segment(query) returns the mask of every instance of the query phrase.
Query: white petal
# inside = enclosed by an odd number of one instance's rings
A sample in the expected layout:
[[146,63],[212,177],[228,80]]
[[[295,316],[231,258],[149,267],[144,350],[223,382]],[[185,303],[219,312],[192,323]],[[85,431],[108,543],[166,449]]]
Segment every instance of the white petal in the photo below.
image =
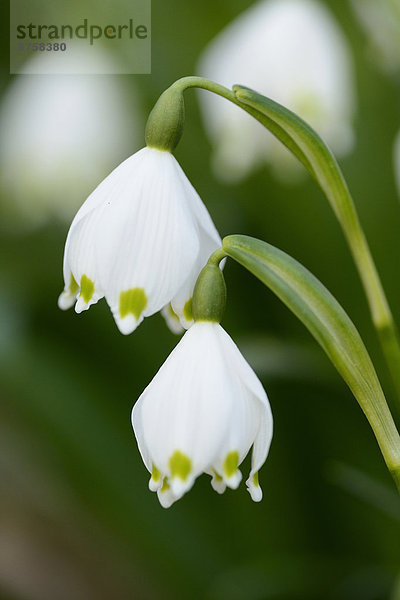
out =
[[[80,279],[79,272],[82,274],[90,271],[93,278],[96,269],[95,258],[95,250],[97,239],[96,231],[102,207],[108,202],[109,197],[118,193],[119,183],[134,161],[138,169],[144,157],[142,150],[123,162],[106,177],[87,198],[75,216],[70,227],[65,245],[63,266],[65,287],[68,290],[72,266],[77,276],[76,280],[79,284]],[[67,304],[66,294],[61,302],[63,306]],[[82,267],[78,269],[80,261],[82,261]],[[79,223],[85,218],[84,224]]]
[[262,493],[261,488],[258,482],[258,471],[264,463],[267,457],[272,438],[273,428],[273,418],[269,404],[267,401],[261,414],[261,420],[258,432],[254,442],[252,456],[252,465],[248,480],[245,482],[254,501],[260,501],[262,498]]
[[173,493],[171,489],[162,490],[164,489],[162,488],[161,488],[157,490],[157,495],[161,505],[164,508],[168,508],[178,499]]
[[223,479],[223,478],[218,475],[214,472],[212,475],[211,485],[215,491],[219,494],[223,494],[225,492],[226,488],[226,484]]
[[[254,440],[252,459],[252,467],[247,485],[253,489],[253,478],[265,461],[268,454],[273,432],[273,419],[269,402],[263,386],[250,366],[243,357],[236,345],[227,333],[220,327],[219,334],[224,350],[224,354],[236,379],[237,392],[235,396],[236,404],[230,427],[230,435],[226,452],[230,451],[235,445],[236,438],[236,448],[239,452],[239,465],[247,453]],[[258,489],[253,494],[258,495]]]
[[100,274],[96,258],[97,232],[97,228],[102,208],[101,206],[97,211],[87,215],[71,227],[68,238],[68,244],[65,253],[65,268],[66,273],[72,274],[76,282],[81,289],[75,309],[78,313],[86,309],[104,296],[100,281]]
[[214,241],[214,243],[218,245],[217,247],[221,247],[221,239],[205,205],[180,166],[179,163],[175,162],[175,168],[178,176],[185,191],[187,201],[190,205],[199,226],[203,231],[206,236]]
[[142,457],[142,459],[148,471],[152,474],[153,464],[153,460],[151,455],[150,450],[145,441],[143,415],[142,411],[143,407],[143,403],[139,403],[139,399],[135,404],[132,413],[132,425],[133,425],[138,447]]
[[174,477],[169,480],[172,492],[176,499],[181,498],[186,492],[190,490],[194,483],[195,479],[194,477],[189,477],[184,481],[179,477]]
[[261,502],[263,495],[262,490],[259,484],[258,477],[258,472],[256,472],[251,474],[246,482],[247,489],[250,494],[253,501],[256,502]]
[[162,486],[162,477],[160,477],[160,479],[156,481],[152,476],[149,480],[149,490],[153,492],[158,491]]
[[176,163],[176,171],[182,185],[185,190],[187,201],[196,220],[199,230],[199,235],[200,243],[198,255],[187,278],[171,302],[174,311],[178,316],[184,328],[188,328],[192,325],[193,320],[185,309],[191,301],[195,284],[201,270],[205,265],[208,259],[214,251],[221,247],[222,244],[221,239],[209,214],[204,204],[196,191],[193,187],[178,163]]
[[[97,245],[102,243],[102,234],[98,231],[104,209],[110,197],[118,193],[121,179],[129,168],[131,159],[127,159],[99,184],[86,200],[77,213],[71,225],[67,238],[64,253],[64,278],[66,291],[68,290],[71,272],[79,286],[83,274],[95,283],[95,292],[91,302],[85,302],[81,298],[76,309],[78,313],[99,300],[104,295],[100,282],[101,275],[96,254]],[[74,303],[67,299],[69,294],[62,293],[58,303],[67,308]],[[143,151],[140,151],[131,157],[140,168],[140,163],[143,159]]]
[[62,310],[66,310],[72,307],[76,300],[79,291],[79,287],[74,278],[71,271],[70,271],[68,276],[65,279],[65,287],[63,291],[60,295],[58,299],[58,307]]
[[178,450],[191,461],[190,476],[195,477],[215,461],[226,434],[226,430],[232,405],[229,382],[230,376],[226,373],[218,345],[215,342],[214,323],[196,323],[186,333],[134,406],[132,414],[132,421],[135,433],[139,422],[143,439],[138,439],[139,448],[142,444],[151,451],[154,462],[161,471],[171,476],[170,458]]
[[176,175],[174,158],[170,153],[146,148],[146,160],[141,162],[140,171],[133,170],[131,175],[122,181],[117,193],[110,198],[98,227],[102,242],[98,247],[98,262],[101,266],[102,286],[117,323],[123,333],[131,332],[139,320],[139,313],[130,312],[124,315],[120,308],[121,293],[131,290],[144,290],[145,304],[141,306],[140,317],[153,314],[168,304],[187,277],[199,251],[199,239],[198,228],[188,205],[184,189]]
[[179,318],[176,314],[171,305],[170,303],[164,307],[161,311],[161,313],[165,320],[169,329],[171,330],[171,332],[177,335],[181,335],[185,331],[180,322]]

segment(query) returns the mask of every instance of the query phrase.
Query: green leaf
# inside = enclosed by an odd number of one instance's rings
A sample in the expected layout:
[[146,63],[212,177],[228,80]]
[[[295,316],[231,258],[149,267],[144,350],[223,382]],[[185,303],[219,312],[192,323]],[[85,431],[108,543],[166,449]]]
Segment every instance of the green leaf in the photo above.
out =
[[233,89],[236,101],[241,106],[277,137],[303,164],[322,189],[339,221],[354,259],[367,297],[373,323],[375,327],[400,401],[400,343],[396,327],[372,256],[358,217],[356,209],[341,170],[332,152],[319,135],[301,118],[283,106],[247,87],[236,85]]
[[386,462],[400,489],[400,438],[395,426],[374,368],[368,353],[356,328],[344,310],[323,284],[298,262],[287,254],[265,242],[247,236],[233,235],[222,240],[225,253],[247,269],[273,291],[303,323],[322,347],[355,396],[371,425],[379,444]]

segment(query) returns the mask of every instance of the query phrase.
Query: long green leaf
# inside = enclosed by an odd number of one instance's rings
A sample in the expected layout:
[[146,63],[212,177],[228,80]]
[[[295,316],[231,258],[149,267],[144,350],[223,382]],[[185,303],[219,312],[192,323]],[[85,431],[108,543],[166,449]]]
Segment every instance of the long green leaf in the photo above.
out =
[[232,235],[223,239],[223,248],[225,253],[246,268],[272,290],[304,324],[322,347],[355,396],[371,425],[379,444],[387,465],[400,489],[400,439],[369,355],[356,328],[344,310],[323,284],[298,262],[287,254],[265,242],[247,236]]
[[233,89],[236,101],[270,131],[299,159],[319,185],[325,194],[341,225],[360,275],[368,301],[373,322],[378,334],[383,351],[400,399],[400,345],[397,330],[377,271],[360,223],[351,195],[339,166],[332,152],[323,140],[305,121],[283,106],[247,87],[236,85]]

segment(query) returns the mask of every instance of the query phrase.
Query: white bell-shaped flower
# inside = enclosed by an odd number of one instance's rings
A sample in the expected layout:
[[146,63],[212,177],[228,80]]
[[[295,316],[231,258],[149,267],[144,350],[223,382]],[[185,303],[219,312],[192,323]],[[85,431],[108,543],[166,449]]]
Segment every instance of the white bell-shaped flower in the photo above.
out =
[[145,317],[151,315],[167,306],[171,317],[179,318],[183,326],[188,327],[192,323],[191,306],[192,292],[198,275],[211,253],[221,245],[221,240],[204,205],[172,154],[168,152],[146,147],[123,162],[89,196],[74,218],[67,237],[64,258],[64,272],[65,288],[59,299],[59,307],[66,310],[76,302],[75,309],[79,314],[104,296],[110,307],[120,331],[125,334],[131,333]]
[[191,488],[197,476],[204,472],[212,476],[212,487],[221,494],[226,487],[237,488],[242,477],[238,468],[253,444],[252,463],[247,485],[253,501],[261,501],[262,493],[258,480],[258,471],[266,459],[272,437],[273,421],[268,398],[259,380],[230,337],[218,323],[209,321],[195,321],[139,398],[132,411],[132,423],[143,460],[151,475],[149,486],[150,490],[157,491],[160,502],[165,508],[169,506]]
[[351,0],[351,4],[362,28],[364,29],[368,39],[368,54],[371,61],[381,68],[385,72],[394,74],[400,70],[400,5],[398,0],[361,0]]
[[[216,81],[230,88],[235,84],[245,85],[288,107],[312,125],[337,154],[344,154],[352,148],[353,142],[352,118],[354,110],[354,82],[351,56],[346,39],[326,7],[314,0],[260,0],[240,15],[209,43],[198,64],[198,74]],[[235,106],[211,94],[202,93],[199,97],[203,111],[205,126],[214,145],[214,166],[217,176],[227,181],[237,181],[265,162],[269,162],[277,174],[287,181],[290,174],[296,176],[301,171],[288,150],[251,117]]]

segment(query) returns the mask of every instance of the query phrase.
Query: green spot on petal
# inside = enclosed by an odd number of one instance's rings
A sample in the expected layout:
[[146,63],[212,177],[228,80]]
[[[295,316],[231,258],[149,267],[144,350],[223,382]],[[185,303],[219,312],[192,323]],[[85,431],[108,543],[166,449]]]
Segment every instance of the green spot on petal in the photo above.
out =
[[259,483],[258,472],[255,472],[253,475],[252,479],[253,481],[254,486],[257,487],[259,486]]
[[166,492],[166,491],[170,490],[170,487],[167,481],[167,480],[166,476],[163,481],[163,484],[160,491],[162,492]]
[[135,319],[138,320],[143,312],[147,305],[147,297],[143,288],[133,288],[128,290],[121,292],[120,296],[119,305],[119,310],[121,318],[123,318],[130,314],[134,315]]
[[214,477],[215,481],[219,483],[223,481],[223,479],[213,468]]
[[93,295],[94,291],[94,282],[89,278],[85,275],[82,275],[80,283],[80,295],[87,304],[91,299]]
[[179,322],[179,318],[173,309],[171,303],[169,303],[168,308],[168,312],[170,317],[176,321]]
[[185,304],[183,310],[183,314],[185,318],[187,321],[191,321],[193,320],[192,305],[192,298],[190,298]]
[[238,451],[232,451],[227,454],[223,467],[223,470],[227,478],[228,477],[229,478],[233,476],[237,470],[239,461],[239,455]]
[[171,477],[179,477],[182,481],[186,481],[187,478],[191,471],[192,467],[190,458],[180,451],[176,450],[170,458],[169,463],[170,468],[171,472]]
[[158,482],[161,476],[161,475],[160,471],[157,468],[153,463],[152,470],[152,477],[153,481]]
[[73,296],[77,293],[79,289],[79,285],[77,283],[71,271],[69,287],[69,292],[71,296]]

